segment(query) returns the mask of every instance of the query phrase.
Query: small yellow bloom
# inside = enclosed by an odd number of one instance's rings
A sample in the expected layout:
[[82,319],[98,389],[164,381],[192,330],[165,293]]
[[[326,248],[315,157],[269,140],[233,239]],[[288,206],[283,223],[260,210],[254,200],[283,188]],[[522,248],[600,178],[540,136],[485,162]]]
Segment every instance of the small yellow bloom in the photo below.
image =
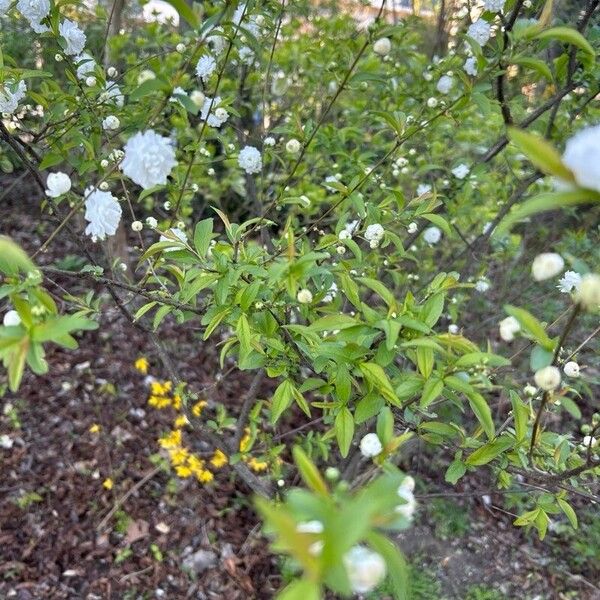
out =
[[99,433],[100,429],[100,427],[98,424],[94,423],[89,429],[89,432],[94,434]]
[[189,477],[192,475],[192,471],[188,466],[182,465],[178,465],[175,469],[178,476],[185,478]]
[[197,403],[193,405],[192,410],[192,414],[197,417],[201,415],[203,408],[207,405],[207,401],[198,401]]
[[217,449],[214,454],[210,462],[212,466],[218,469],[228,463],[228,458],[221,450]]
[[182,401],[181,397],[178,393],[173,396],[172,402],[173,406],[176,410],[180,410],[181,409]]
[[182,437],[181,430],[177,429],[170,432],[172,433],[162,436],[159,440],[159,444],[165,449],[176,448],[181,446],[181,441]]
[[169,451],[170,460],[172,465],[175,466],[183,465],[188,458],[189,454],[188,449],[180,447],[182,448],[176,448]]
[[148,371],[149,364],[148,360],[144,357],[140,357],[135,361],[134,366],[139,372],[145,375]]
[[158,395],[151,395],[148,400],[148,404],[158,409],[161,409],[171,405],[171,399],[167,397]]
[[250,448],[251,440],[250,431],[247,427],[245,430],[245,434],[240,441],[240,443],[239,448],[240,452],[245,452]]
[[197,475],[204,469],[204,461],[193,454],[188,457],[187,464],[194,474]]
[[174,426],[177,428],[181,428],[190,423],[185,415],[179,415],[174,421]]
[[103,487],[108,490],[111,490],[113,487],[113,480],[110,478],[106,478],[103,483]]
[[265,471],[268,467],[268,463],[264,461],[258,461],[256,458],[252,457],[247,462],[247,463],[250,468],[256,472],[260,472]]
[[151,391],[153,395],[159,396],[163,396],[167,394],[171,390],[172,386],[172,382],[168,381],[161,382],[159,381],[155,381],[151,383]]
[[196,473],[197,478],[200,482],[204,483],[208,483],[212,481],[214,477],[213,473],[207,470],[201,470],[200,472]]

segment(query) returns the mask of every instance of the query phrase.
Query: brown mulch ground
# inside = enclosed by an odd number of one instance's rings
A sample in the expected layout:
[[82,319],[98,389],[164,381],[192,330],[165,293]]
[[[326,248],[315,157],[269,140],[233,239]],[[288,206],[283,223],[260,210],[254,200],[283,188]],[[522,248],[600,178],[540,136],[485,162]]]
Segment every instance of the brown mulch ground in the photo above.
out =
[[[147,384],[131,363],[140,355],[150,356],[157,377],[162,376],[145,335],[124,323],[117,309],[105,310],[100,329],[82,335],[77,352],[52,348],[48,355],[50,373],[41,377],[26,376],[18,394],[7,393],[1,399],[0,434],[9,434],[14,447],[0,450],[0,598],[91,600],[164,598],[170,600],[272,598],[280,583],[275,560],[258,528],[258,521],[248,501],[248,491],[224,468],[213,485],[202,487],[189,480],[175,480],[151,461],[158,449],[156,440],[169,423],[168,416],[147,406]],[[583,600],[598,598],[588,584],[552,568],[544,548],[510,526],[511,518],[476,504],[472,505],[473,526],[468,536],[444,542],[435,535],[434,524],[423,522],[400,537],[400,545],[411,555],[423,557],[423,564],[442,581],[444,597],[463,598],[468,585],[483,581],[503,590],[508,598],[579,598]],[[215,382],[218,371],[217,349],[201,344],[192,328],[167,321],[161,332],[186,380],[197,389]],[[45,238],[53,226],[36,218],[35,195],[22,188],[20,193],[2,201],[0,228],[32,251],[35,239]],[[240,373],[226,378],[211,390],[211,400],[225,404],[234,413],[252,377]],[[77,248],[59,236],[42,262],[77,253]],[[422,468],[421,474],[439,486],[442,476]],[[115,504],[130,490],[135,490],[115,512]],[[111,491],[102,486],[107,476],[115,481]],[[98,435],[88,431],[94,423],[101,427]],[[188,570],[195,555],[195,575]],[[103,527],[103,520],[113,510],[113,515]],[[60,296],[60,289],[48,287]]]

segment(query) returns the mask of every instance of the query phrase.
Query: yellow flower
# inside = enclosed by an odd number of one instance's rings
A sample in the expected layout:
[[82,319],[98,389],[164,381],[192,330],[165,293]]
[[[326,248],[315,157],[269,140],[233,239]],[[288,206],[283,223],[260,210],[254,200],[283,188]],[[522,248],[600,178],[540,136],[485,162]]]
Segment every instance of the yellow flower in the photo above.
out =
[[100,429],[100,427],[98,424],[94,423],[89,429],[89,432],[94,434],[99,433]]
[[161,409],[171,405],[171,399],[167,397],[158,395],[151,395],[148,400],[148,404],[158,409]]
[[190,423],[185,415],[179,415],[174,421],[174,426],[177,428],[181,428]]
[[106,478],[103,483],[103,487],[108,490],[111,490],[113,487],[113,480],[110,478]]
[[203,470],[204,466],[204,461],[193,454],[188,457],[187,464],[194,474],[197,475]]
[[268,463],[264,461],[258,461],[256,458],[252,457],[247,462],[247,463],[250,468],[256,472],[260,472],[265,471],[268,467]]
[[192,414],[197,417],[201,415],[203,408],[207,405],[207,401],[198,401],[197,403],[193,405],[192,410]]
[[169,454],[172,465],[175,466],[183,465],[186,461],[189,455],[189,451],[185,448],[181,447],[180,448],[176,448],[169,451]]
[[181,430],[177,429],[170,432],[172,433],[162,436],[159,440],[160,446],[166,449],[175,448],[181,446],[181,441],[182,437]]
[[134,366],[139,372],[145,375],[148,371],[149,364],[148,360],[144,357],[140,357],[135,361]]
[[251,441],[250,431],[247,427],[245,430],[245,434],[240,441],[240,443],[239,448],[240,452],[245,452],[249,449]]
[[207,483],[211,482],[214,478],[214,477],[213,473],[207,470],[201,470],[200,472],[196,473],[196,476],[199,481],[203,483]]
[[210,462],[212,466],[218,469],[228,463],[228,458],[221,450],[217,449],[214,454]]
[[155,381],[151,383],[151,391],[153,395],[159,396],[163,396],[167,394],[171,390],[172,386],[172,382],[168,381],[161,382],[159,381]]
[[181,396],[178,394],[174,394],[172,402],[173,406],[176,410],[180,410],[181,409],[182,401]]
[[188,466],[182,465],[177,465],[175,469],[178,476],[183,477],[181,478],[186,478],[192,475],[192,471]]

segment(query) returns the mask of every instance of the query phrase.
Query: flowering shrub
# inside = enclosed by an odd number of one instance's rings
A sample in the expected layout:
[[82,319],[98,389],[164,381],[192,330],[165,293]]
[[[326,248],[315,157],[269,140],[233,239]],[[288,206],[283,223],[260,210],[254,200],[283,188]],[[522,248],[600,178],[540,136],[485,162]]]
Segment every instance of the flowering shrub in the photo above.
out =
[[[64,315],[43,286],[45,276],[87,280],[104,287],[124,318],[142,328],[167,380],[150,379],[149,406],[173,412],[173,427],[157,441],[175,474],[210,486],[218,469],[230,469],[253,492],[276,551],[292,555],[300,573],[280,598],[319,597],[325,587],[343,595],[372,591],[388,573],[397,598],[407,597],[409,584],[401,555],[384,533],[408,527],[415,514],[414,480],[398,469],[410,440],[419,439],[446,464],[445,480],[452,485],[481,468],[490,471],[499,489],[528,489],[527,506],[514,522],[545,535],[552,515],[563,512],[575,528],[578,521],[569,496],[592,494],[591,479],[600,472],[597,444],[600,418],[576,406],[577,379],[586,377],[576,358],[599,330],[587,330],[600,306],[600,277],[587,262],[600,257],[561,254],[558,235],[532,259],[523,256],[525,234],[546,212],[582,210],[591,237],[600,202],[600,114],[592,102],[598,93],[598,32],[586,33],[599,2],[590,0],[571,23],[552,18],[552,1],[488,0],[448,15],[450,42],[430,61],[421,48],[428,23],[414,18],[389,25],[384,1],[370,25],[358,31],[353,17],[305,2],[216,3],[203,9],[172,1],[188,28],[134,20],[103,47],[106,10],[34,0],[2,4],[3,27],[26,27],[41,51],[36,62],[5,34],[0,77],[0,134],[12,161],[27,169],[38,187],[41,210],[56,218],[56,226],[31,259],[9,239],[0,239],[1,296],[6,308],[0,335],[0,352],[12,391],[17,390],[27,365],[34,373],[48,372],[43,346],[51,342],[75,349],[77,331],[95,328],[106,304],[67,295]],[[220,346],[220,362],[257,375],[237,415],[207,402],[201,392],[185,385],[157,332],[166,319],[201,330],[203,340]],[[509,302],[499,307],[485,297],[495,289],[494,265],[521,261],[531,273],[532,285],[568,304],[565,315],[538,314]],[[44,266],[42,252],[61,234],[76,240],[87,263],[79,272]],[[544,415],[563,406],[579,423],[555,430]],[[274,483],[299,470],[307,489],[293,488],[282,496]],[[103,243],[120,232],[129,243],[105,258]],[[266,402],[255,400],[263,377],[273,380],[273,393]],[[211,457],[200,457],[193,449],[194,438],[210,444]],[[528,343],[511,357],[509,345],[521,337]],[[300,424],[282,443],[278,428]],[[147,375],[149,362],[141,357],[135,367]],[[517,360],[522,352],[530,353],[529,366]],[[482,326],[468,326],[473,313]]]

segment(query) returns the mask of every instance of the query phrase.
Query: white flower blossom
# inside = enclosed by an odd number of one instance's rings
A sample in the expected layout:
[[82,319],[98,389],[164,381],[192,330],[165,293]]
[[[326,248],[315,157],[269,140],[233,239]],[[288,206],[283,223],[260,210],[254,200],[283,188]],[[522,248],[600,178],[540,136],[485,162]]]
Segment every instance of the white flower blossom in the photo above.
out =
[[216,62],[214,58],[210,55],[203,55],[198,61],[196,67],[196,74],[205,84],[210,77],[214,72],[216,68]]
[[59,32],[68,44],[64,52],[69,55],[79,55],[85,47],[86,37],[85,33],[79,28],[77,24],[66,18],[59,26]]
[[86,76],[85,82],[88,87],[92,87],[96,85],[97,81],[96,77],[94,76],[88,76],[87,78]]
[[76,71],[78,79],[82,80],[87,78],[88,75],[94,72],[96,65],[94,58],[88,53],[84,52],[78,56],[74,58],[74,61],[77,66]]
[[[218,128],[228,120],[229,116],[228,112],[224,108],[220,108],[219,105],[221,102],[221,97],[217,96],[213,99],[207,96],[206,96],[200,112],[200,118],[206,121],[210,127]],[[212,109],[210,108],[212,103]]]
[[183,104],[181,102],[180,96],[188,96],[187,92],[182,88],[182,87],[178,86],[173,89],[173,93],[169,99],[170,102]]
[[300,533],[318,534],[323,533],[324,529],[323,523],[318,520],[307,521],[298,523],[296,527],[296,531]]
[[12,2],[11,0],[0,0],[0,16],[4,16],[7,12]]
[[152,70],[148,69],[144,69],[138,74],[137,81],[138,86],[146,82],[151,80],[156,79],[156,75]]
[[505,1],[507,0],[485,0],[484,4],[484,8],[492,12],[500,12],[504,9]]
[[18,106],[19,101],[23,99],[27,89],[24,81],[19,81],[18,84],[11,82],[5,82],[0,89],[0,113],[6,113],[11,114],[15,112]]
[[134,232],[138,232],[142,230],[143,228],[143,224],[141,221],[137,220],[131,223],[131,228]]
[[238,53],[240,61],[245,65],[250,66],[253,64],[255,57],[255,53],[249,46],[244,46],[240,48]]
[[600,192],[600,124],[581,130],[567,141],[564,153],[562,159],[563,164],[570,169],[574,176],[577,183],[582,187]]
[[223,33],[223,27],[215,27],[210,31],[214,33],[206,38],[206,42],[210,45],[215,55],[219,56],[225,49],[227,45],[227,39],[222,35],[217,35]]
[[304,289],[299,290],[297,294],[297,299],[299,303],[304,304],[308,304],[312,302],[313,298],[313,296],[309,289],[304,288]]
[[200,108],[204,105],[205,99],[206,98],[203,92],[199,90],[195,90],[191,92],[190,96],[190,100],[199,108]]
[[391,43],[390,38],[384,37],[375,41],[373,47],[373,51],[380,56],[386,56],[390,53],[391,49]]
[[489,41],[491,33],[491,27],[489,23],[483,19],[479,19],[470,25],[467,31],[467,35],[472,38],[482,46],[486,44]]
[[423,234],[423,238],[425,242],[432,245],[436,244],[440,241],[441,237],[441,231],[438,227],[433,226],[426,228]]
[[102,124],[104,130],[117,130],[120,126],[120,120],[115,115],[110,115],[103,119]]
[[475,290],[480,293],[484,293],[488,291],[490,287],[490,285],[489,281],[483,278],[480,278],[475,284]]
[[258,173],[262,170],[262,159],[260,151],[256,148],[252,146],[245,146],[240,152],[238,158],[238,165],[249,174]]
[[429,108],[433,108],[437,107],[438,103],[438,102],[437,98],[433,97],[429,97],[427,101],[427,105]]
[[523,389],[524,394],[532,397],[536,395],[538,390],[536,387],[530,384],[527,384]]
[[293,138],[286,143],[286,151],[291,154],[296,154],[300,152],[301,146],[300,142],[297,139]]
[[[177,227],[169,228],[168,232],[177,238],[183,244],[187,243],[188,238],[186,233]],[[168,252],[176,251],[182,248],[172,238],[165,235],[161,235],[159,239],[160,242],[172,242],[174,247],[167,248],[163,251]]]
[[453,86],[454,85],[454,81],[452,77],[447,75],[443,75],[439,80],[436,86],[436,88],[440,93],[444,94],[448,94]]
[[594,274],[587,274],[582,277],[581,282],[577,291],[576,296],[577,301],[586,309],[591,311],[600,307],[600,275]]
[[375,248],[379,245],[385,234],[385,230],[381,224],[376,223],[368,226],[364,234],[365,239],[370,243],[371,248]]
[[542,390],[549,391],[556,389],[560,385],[561,379],[560,371],[557,367],[550,365],[538,370],[534,375],[534,379],[537,386]]
[[416,509],[417,504],[413,494],[414,486],[414,479],[411,477],[407,477],[398,488],[397,493],[398,495],[404,502],[395,507],[395,512],[399,514],[408,520],[412,520]]
[[465,164],[460,163],[456,168],[452,169],[452,173],[456,178],[461,180],[465,178],[469,173],[470,171],[469,167]]
[[360,444],[360,450],[361,454],[365,457],[370,458],[374,457],[378,455],[383,451],[383,447],[381,441],[376,433],[368,433],[361,439]]
[[144,132],[138,132],[128,140],[124,148],[125,155],[120,167],[124,174],[146,190],[157,185],[164,185],[173,168],[177,165],[174,148],[170,140],[156,133],[152,129]]
[[372,591],[384,579],[386,572],[386,563],[382,556],[364,546],[357,545],[352,547],[343,557],[343,561],[352,591],[356,593],[363,594]]
[[5,313],[3,320],[3,325],[7,327],[13,326],[17,326],[21,324],[21,318],[16,310],[10,310]]
[[47,178],[46,184],[47,188],[45,192],[48,197],[55,198],[67,193],[71,188],[71,179],[66,173],[60,172],[50,173]]
[[[322,302],[327,303],[331,303],[337,294],[338,288],[337,283],[333,282],[332,283],[327,293],[323,296],[322,301]],[[346,249],[342,247],[343,251],[344,250]]]
[[122,214],[122,210],[117,199],[109,192],[101,191],[96,188],[91,187],[85,190],[86,199],[85,204],[86,209],[85,214],[85,218],[89,223],[85,231],[86,234],[91,236],[94,242],[98,239],[104,240],[106,236],[111,236],[115,234]]
[[453,335],[455,335],[459,333],[459,329],[458,325],[454,324],[450,324],[448,327],[448,332]]
[[431,192],[432,188],[432,186],[428,184],[419,184],[419,185],[416,190],[417,197],[427,193]]
[[585,435],[582,441],[583,445],[586,449],[589,448],[593,448],[597,446],[599,442],[599,440],[589,435]]
[[469,75],[474,77],[478,75],[477,60],[475,57],[472,56],[467,58],[463,66],[463,70]]
[[531,271],[534,281],[540,281],[545,280],[553,277],[561,273],[564,267],[564,260],[558,253],[543,253],[536,256],[532,263]]
[[500,337],[505,341],[509,342],[513,340],[515,335],[521,328],[519,321],[513,316],[509,316],[504,319],[499,323],[499,327]]
[[110,102],[114,102],[118,107],[123,107],[124,103],[124,97],[118,85],[113,81],[107,81],[105,90],[101,97],[102,100]]
[[275,138],[271,136],[269,136],[265,138],[263,144],[266,146],[272,147],[275,146],[276,142]]
[[574,361],[569,361],[564,365],[563,370],[565,374],[569,377],[575,378],[579,377],[580,373],[580,367],[578,363]]
[[559,281],[559,285],[556,287],[563,293],[570,293],[573,291],[578,289],[581,282],[582,277],[579,273],[572,271],[566,271],[563,276]]
[[418,227],[417,223],[413,222],[409,223],[409,224],[407,228],[407,232],[410,234],[413,234],[417,232],[418,231]]
[[40,22],[50,14],[50,4],[49,0],[18,0],[17,5],[16,4],[18,10],[29,23],[34,32],[41,33],[48,31],[50,29],[45,25]]
[[156,219],[155,218],[150,216],[146,218],[146,223],[149,227],[153,229],[157,227],[158,223]]

